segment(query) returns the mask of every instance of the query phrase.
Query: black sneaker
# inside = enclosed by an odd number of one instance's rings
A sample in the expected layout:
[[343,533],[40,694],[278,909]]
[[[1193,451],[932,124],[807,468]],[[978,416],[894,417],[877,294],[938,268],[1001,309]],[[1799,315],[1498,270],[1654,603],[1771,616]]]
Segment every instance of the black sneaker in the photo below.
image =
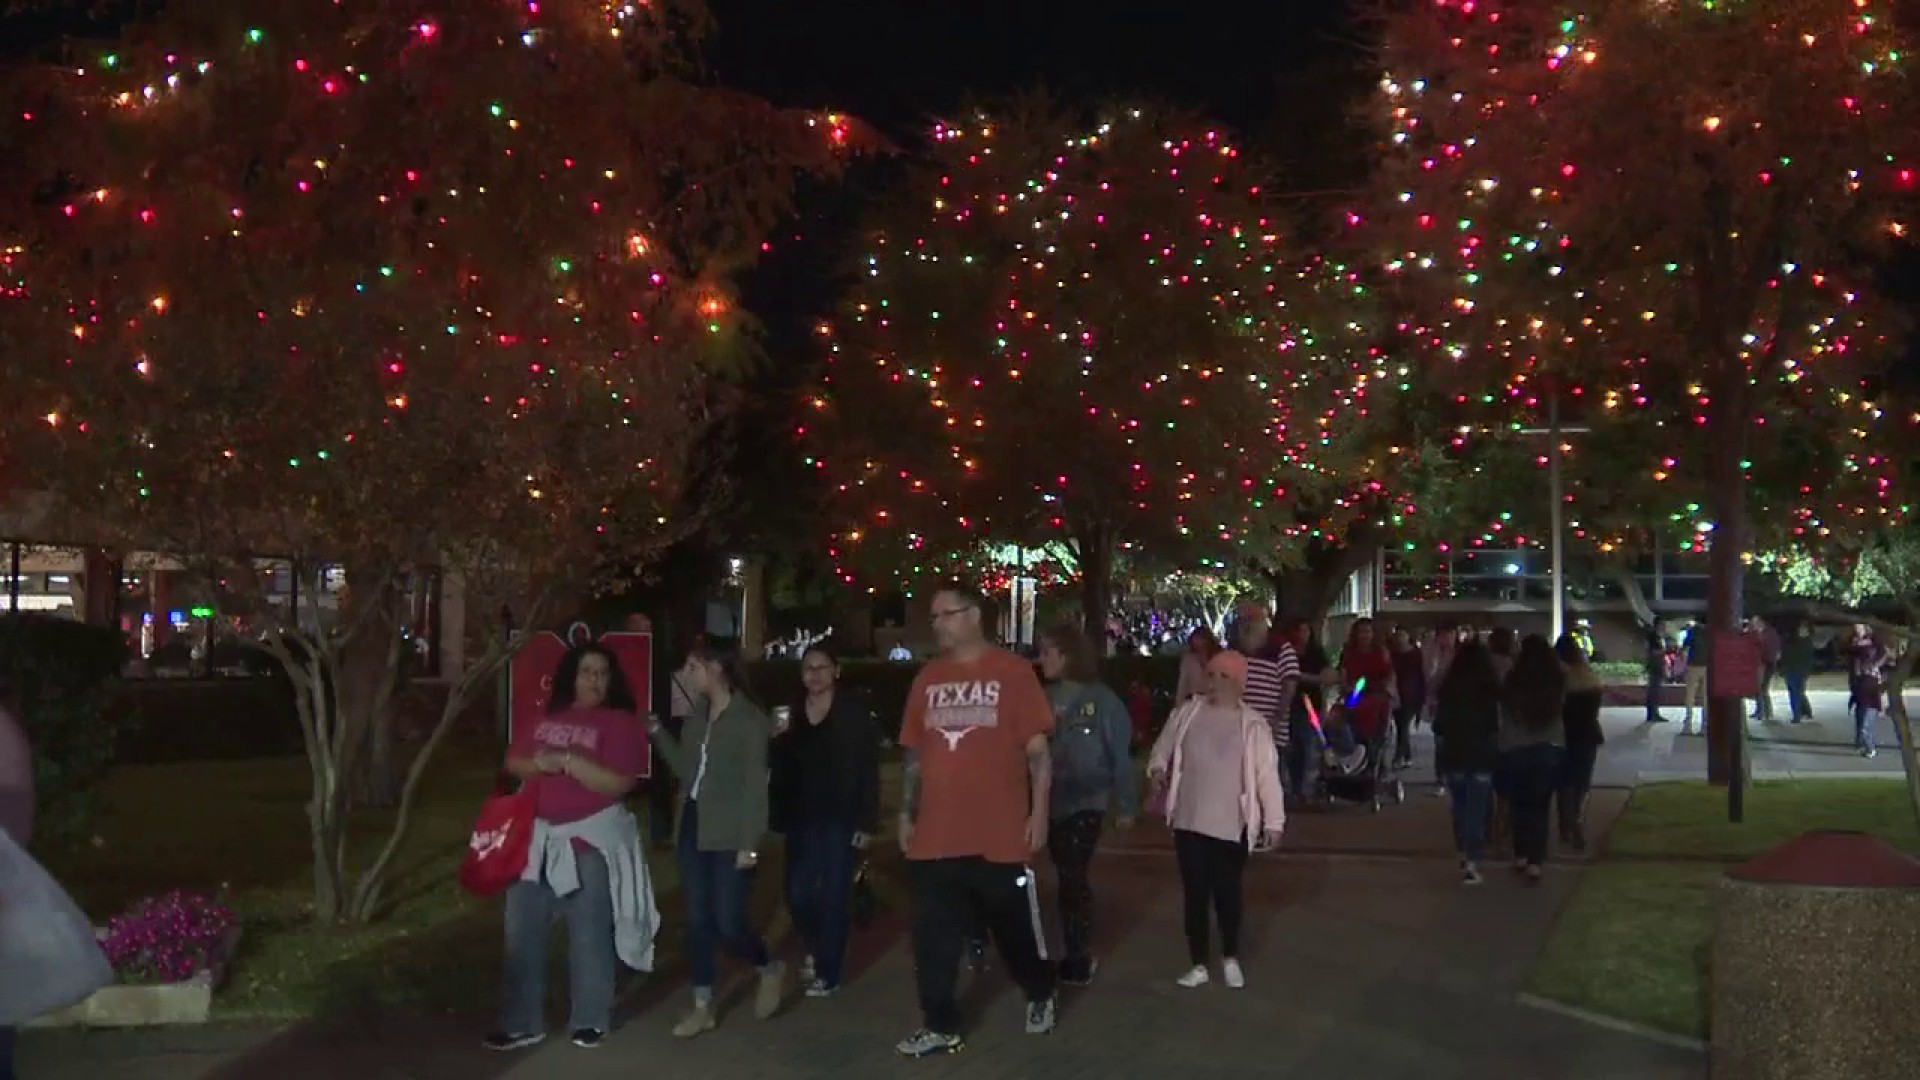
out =
[[589,1028],[583,1028],[572,1031],[571,1040],[574,1045],[581,1048],[592,1049],[599,1047],[605,1038],[605,1032],[599,1029]]
[[495,1032],[488,1035],[483,1041],[483,1046],[489,1050],[503,1052],[517,1050],[535,1045],[543,1041],[545,1037],[544,1033],[524,1033],[518,1034],[503,1032]]
[[901,1057],[922,1058],[940,1054],[951,1054],[959,1052],[965,1045],[961,1036],[935,1032],[925,1029],[914,1032],[896,1044],[896,1051]]

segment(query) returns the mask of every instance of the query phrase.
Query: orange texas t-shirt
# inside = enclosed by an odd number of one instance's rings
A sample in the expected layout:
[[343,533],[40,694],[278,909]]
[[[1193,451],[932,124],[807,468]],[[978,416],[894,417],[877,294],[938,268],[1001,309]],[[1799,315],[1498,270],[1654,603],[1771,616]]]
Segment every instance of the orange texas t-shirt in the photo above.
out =
[[1024,835],[1030,812],[1030,780],[1024,748],[1036,736],[1052,732],[1054,712],[1030,663],[1011,652],[996,648],[969,663],[946,658],[933,659],[922,668],[910,692],[900,740],[902,746],[918,752],[922,776],[921,806],[907,855],[914,861],[977,856],[999,864],[1023,864],[1032,856]]

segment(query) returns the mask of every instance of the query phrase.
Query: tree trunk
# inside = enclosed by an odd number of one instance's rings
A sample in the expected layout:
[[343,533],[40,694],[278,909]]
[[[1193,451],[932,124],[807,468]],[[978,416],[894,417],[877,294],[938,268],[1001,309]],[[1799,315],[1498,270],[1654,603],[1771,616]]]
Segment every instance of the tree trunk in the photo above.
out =
[[[395,700],[401,680],[403,652],[401,594],[391,577],[357,574],[350,566],[341,617],[346,620],[358,620],[350,637],[341,643],[336,701],[343,730],[353,733],[350,753],[355,757],[347,771],[353,776],[352,797],[359,806],[390,809],[398,798],[400,781],[395,760]],[[361,605],[371,605],[371,610],[360,610]]]
[[1643,628],[1651,628],[1657,623],[1658,615],[1653,609],[1637,576],[1630,565],[1616,561],[1609,566],[1609,571],[1614,580],[1620,587],[1639,625]]
[[[506,641],[495,641],[450,689],[437,719],[410,761],[399,790],[393,824],[374,859],[354,883],[352,894],[341,917],[357,922],[370,922],[383,913],[386,903],[385,888],[394,862],[409,833],[421,783],[433,756],[474,694],[494,677],[509,655]],[[528,626],[542,625],[552,612],[551,596],[541,595],[525,606],[524,617]]]
[[[1720,378],[1714,380],[1709,410],[1708,508],[1714,523],[1709,554],[1708,641],[1710,659],[1714,642],[1735,637],[1742,632],[1746,539],[1749,532],[1744,464],[1748,428],[1741,385],[1745,380],[1744,369],[1725,358],[1718,358]],[[1744,698],[1721,695],[1718,686],[1720,672],[1709,662],[1706,719],[1709,783],[1716,785],[1744,784],[1746,703]]]
[[1107,623],[1111,610],[1111,580],[1113,539],[1109,530],[1100,524],[1088,524],[1082,526],[1075,538],[1080,575],[1081,611],[1084,631],[1103,657],[1107,652]]
[[1368,524],[1354,526],[1343,542],[1316,541],[1309,545],[1303,565],[1276,571],[1262,567],[1262,573],[1275,592],[1275,614],[1277,619],[1303,618],[1316,633],[1323,633],[1328,614],[1335,600],[1354,574],[1376,558],[1379,545],[1375,530]]
[[307,808],[314,887],[314,917],[324,923],[340,918],[347,898],[339,853],[343,850],[345,838],[345,801],[336,760],[330,750],[335,712],[327,663],[314,646],[308,645],[300,663],[300,674],[294,676],[295,700],[310,766],[311,792]]

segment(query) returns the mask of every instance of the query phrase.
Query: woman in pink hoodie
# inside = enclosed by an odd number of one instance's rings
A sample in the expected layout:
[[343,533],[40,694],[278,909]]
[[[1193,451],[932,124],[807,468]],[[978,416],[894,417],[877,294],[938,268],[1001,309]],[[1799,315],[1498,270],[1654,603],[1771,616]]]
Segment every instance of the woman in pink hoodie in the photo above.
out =
[[1264,717],[1243,702],[1248,663],[1241,653],[1230,651],[1217,654],[1206,665],[1208,692],[1179,706],[1153,747],[1148,766],[1149,780],[1163,792],[1167,818],[1173,830],[1184,896],[1184,924],[1192,967],[1177,980],[1180,987],[1197,988],[1209,982],[1209,905],[1220,923],[1223,979],[1231,989],[1245,986],[1238,950],[1243,908],[1243,875],[1249,852],[1278,845],[1285,819],[1277,753]]

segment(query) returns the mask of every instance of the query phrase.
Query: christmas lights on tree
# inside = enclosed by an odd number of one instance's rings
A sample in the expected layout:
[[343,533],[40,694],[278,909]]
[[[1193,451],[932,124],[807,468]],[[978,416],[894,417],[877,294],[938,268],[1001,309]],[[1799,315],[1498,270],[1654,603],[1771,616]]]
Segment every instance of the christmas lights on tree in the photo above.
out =
[[652,543],[678,487],[710,377],[738,351],[731,275],[756,258],[800,171],[830,169],[851,128],[842,117],[781,112],[749,97],[687,83],[689,47],[706,22],[697,3],[497,0],[433,10],[395,2],[253,4],[182,0],[114,43],[78,51],[73,65],[20,77],[5,124],[16,189],[4,222],[5,323],[41,436],[31,450],[51,469],[41,484],[91,494],[71,502],[150,544],[193,544],[221,517],[251,551],[336,558],[351,552],[433,561],[436,547],[509,537],[525,567],[577,564],[605,546]]
[[[802,173],[830,171],[858,134],[843,117],[792,112],[692,82],[691,47],[707,23],[696,0],[472,0],[438,5],[392,0],[171,0],[115,43],[76,51],[74,63],[13,78],[0,121],[0,351],[9,357],[9,402],[35,419],[8,423],[17,481],[58,499],[60,539],[165,552],[219,583],[227,613],[255,615],[295,686],[314,784],[315,911],[321,920],[373,918],[403,836],[398,825],[362,874],[348,865],[347,806],[368,745],[377,745],[405,644],[407,583],[434,572],[477,621],[444,628],[456,642],[485,625],[400,793],[402,824],[428,755],[513,646],[491,628],[503,606],[520,628],[558,618],[598,576],[658,550],[685,527],[668,513],[711,497],[682,498],[714,377],[740,353],[733,275],[758,257]],[[345,565],[337,622],[263,606],[257,557]]]
[[[1545,465],[1544,440],[1515,438],[1518,429],[1547,427],[1552,397],[1563,424],[1592,430],[1566,439],[1572,527],[1602,551],[1630,549],[1705,550],[1716,532],[1715,492],[1747,491],[1761,536],[1736,541],[1747,556],[1756,540],[1817,542],[1910,513],[1893,468],[1917,418],[1884,408],[1875,375],[1892,357],[1891,321],[1873,287],[1873,258],[1906,236],[1915,196],[1915,95],[1906,71],[1906,43],[1887,5],[1855,0],[1770,0],[1754,3],[1530,5],[1441,0],[1390,19],[1382,95],[1388,140],[1373,211],[1355,218],[1415,304],[1422,365],[1441,368],[1489,399],[1453,446],[1459,457],[1507,455]],[[1516,504],[1539,527],[1535,499]]]
[[1000,554],[1064,543],[1073,565],[1049,564],[1081,579],[1086,617],[1104,619],[1106,583],[1116,554],[1140,551],[1173,564],[1243,551],[1270,551],[1286,542],[1300,490],[1322,483],[1303,466],[1333,434],[1320,416],[1298,421],[1289,405],[1302,371],[1287,354],[1319,354],[1310,323],[1287,305],[1311,271],[1285,262],[1279,222],[1260,209],[1260,176],[1225,133],[1184,115],[1120,108],[1088,126],[1046,106],[1030,104],[934,131],[924,167],[897,204],[880,212],[841,318],[821,328],[832,361],[801,434],[805,451],[825,473],[844,524],[832,542],[843,580],[867,587],[960,574],[993,581],[1009,570]]

